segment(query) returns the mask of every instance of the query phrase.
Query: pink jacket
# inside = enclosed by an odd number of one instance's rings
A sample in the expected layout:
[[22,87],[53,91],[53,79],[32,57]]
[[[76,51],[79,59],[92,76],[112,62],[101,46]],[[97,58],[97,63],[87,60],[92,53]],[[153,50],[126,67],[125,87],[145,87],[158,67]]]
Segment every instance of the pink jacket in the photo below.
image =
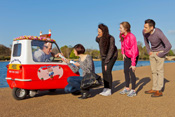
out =
[[124,38],[123,43],[121,40],[121,53],[124,54],[129,58],[131,58],[132,63],[130,64],[133,66],[137,65],[136,64],[136,58],[139,54],[139,50],[138,50],[136,37],[131,33],[129,33],[125,36],[123,33],[122,37]]

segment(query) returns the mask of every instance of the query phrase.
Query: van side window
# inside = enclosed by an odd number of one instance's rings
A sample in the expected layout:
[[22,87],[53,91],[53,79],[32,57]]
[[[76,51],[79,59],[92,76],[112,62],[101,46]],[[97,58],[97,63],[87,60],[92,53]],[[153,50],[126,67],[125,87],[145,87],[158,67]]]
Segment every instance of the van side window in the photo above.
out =
[[21,56],[21,44],[16,44],[14,45],[13,56],[16,57]]

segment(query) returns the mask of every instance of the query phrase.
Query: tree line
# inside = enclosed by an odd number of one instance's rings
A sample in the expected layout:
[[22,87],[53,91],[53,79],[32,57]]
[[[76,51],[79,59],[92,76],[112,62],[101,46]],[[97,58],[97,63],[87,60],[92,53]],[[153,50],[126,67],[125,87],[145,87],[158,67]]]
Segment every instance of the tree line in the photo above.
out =
[[10,60],[11,50],[12,49],[1,44],[0,45],[0,60]]
[[[68,46],[66,45],[60,48],[60,49],[64,56],[69,59],[76,59],[79,57],[75,56],[75,55],[73,51],[73,47],[72,46]],[[11,50],[12,49],[1,44],[0,45],[0,60],[10,60]],[[138,40],[137,44],[139,51],[139,60],[149,60],[149,56],[148,54],[145,46],[143,46],[143,43],[139,41]],[[95,59],[100,59],[100,51],[96,49],[93,49],[87,48],[85,53],[90,55]],[[121,53],[121,49],[118,49],[118,59],[116,60],[122,60],[123,58]],[[170,50],[170,52],[166,55],[169,56],[175,56],[175,55],[173,51],[175,51],[175,50]]]
[[[149,60],[149,56],[148,54],[145,46],[143,46],[143,43],[139,41],[138,40],[137,44],[139,51],[139,60]],[[65,46],[67,45],[64,46],[60,48],[63,54],[66,58],[72,59],[76,59],[79,58],[75,56],[73,52],[73,47],[71,46]],[[86,52],[85,53],[90,55],[95,59],[100,59],[100,51],[96,49],[86,49]],[[121,49],[118,49],[118,56],[117,60],[122,60],[123,58],[122,54],[121,53]],[[169,56],[175,56],[175,53],[174,55],[173,50],[169,50],[171,51],[166,55]]]

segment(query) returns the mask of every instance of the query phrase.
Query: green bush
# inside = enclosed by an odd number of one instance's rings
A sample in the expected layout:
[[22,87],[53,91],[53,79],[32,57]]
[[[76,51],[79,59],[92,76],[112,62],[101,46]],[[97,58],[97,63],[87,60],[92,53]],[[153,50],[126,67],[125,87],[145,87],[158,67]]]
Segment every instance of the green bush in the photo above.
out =
[[0,60],[10,60],[10,56],[0,56]]

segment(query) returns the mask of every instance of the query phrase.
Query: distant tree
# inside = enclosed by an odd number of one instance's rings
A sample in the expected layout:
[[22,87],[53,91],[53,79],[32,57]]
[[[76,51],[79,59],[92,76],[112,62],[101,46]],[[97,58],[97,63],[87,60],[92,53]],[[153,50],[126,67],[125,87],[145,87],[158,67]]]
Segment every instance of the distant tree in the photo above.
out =
[[174,56],[175,55],[171,49],[167,55],[168,56]]
[[100,51],[98,50],[92,50],[91,55],[93,58],[98,59],[100,58]]
[[86,49],[86,52],[85,53],[92,56],[93,58],[98,59],[100,58],[100,51],[99,50],[91,49]]
[[137,44],[138,47],[142,47],[143,45],[144,44],[140,41],[138,41]]
[[9,60],[10,58],[11,53],[11,49],[1,44],[0,45],[0,60]]
[[76,59],[80,57],[75,56],[74,51],[72,50],[69,57],[71,59]]
[[148,60],[149,59],[149,55],[148,55],[145,45],[143,48],[143,43],[140,41],[138,41],[137,44],[137,46],[139,50],[139,59],[144,60]]
[[74,47],[70,46],[69,47],[65,45],[66,46],[64,46],[60,48],[63,54],[66,58],[69,58],[70,55],[72,50],[74,49],[72,48]]
[[175,55],[175,49],[172,50]]
[[85,53],[89,55],[92,55],[92,49],[86,49],[86,52]]
[[142,50],[143,54],[141,57],[138,58],[141,58],[143,60],[148,60],[149,58],[149,56],[146,49],[146,46],[144,46]]
[[0,45],[0,56],[10,56],[11,54],[11,49],[1,44]]
[[123,60],[123,56],[121,52],[121,49],[118,49],[118,56],[117,60]]

